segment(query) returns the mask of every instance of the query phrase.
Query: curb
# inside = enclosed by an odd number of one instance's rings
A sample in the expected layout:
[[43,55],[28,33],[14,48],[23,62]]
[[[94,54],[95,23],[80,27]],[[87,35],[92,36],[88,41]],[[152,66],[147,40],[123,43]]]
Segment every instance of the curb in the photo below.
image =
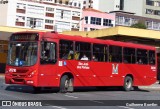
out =
[[158,81],[156,83],[150,86],[139,86],[140,89],[145,89],[158,90],[160,91],[160,85]]

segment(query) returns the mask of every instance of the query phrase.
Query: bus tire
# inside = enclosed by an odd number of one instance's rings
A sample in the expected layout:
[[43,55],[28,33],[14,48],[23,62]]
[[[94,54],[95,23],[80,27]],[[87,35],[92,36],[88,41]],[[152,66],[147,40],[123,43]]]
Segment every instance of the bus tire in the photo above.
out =
[[132,88],[133,82],[133,80],[131,76],[126,76],[124,80],[124,83],[123,87],[124,91],[131,91],[133,87]]
[[62,76],[60,83],[60,93],[73,92],[73,78],[69,78],[68,75],[63,75],[65,76]]

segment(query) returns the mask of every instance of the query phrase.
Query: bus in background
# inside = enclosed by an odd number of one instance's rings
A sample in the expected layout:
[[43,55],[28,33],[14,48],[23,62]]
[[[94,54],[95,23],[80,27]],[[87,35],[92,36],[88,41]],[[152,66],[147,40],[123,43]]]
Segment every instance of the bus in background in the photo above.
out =
[[8,49],[8,41],[4,40],[0,40],[0,73],[4,73],[3,74],[5,73],[5,69],[7,57]]
[[155,51],[155,47],[137,44],[107,40],[102,40],[77,36],[71,36],[67,35],[59,34],[55,32],[28,32],[23,32],[13,33],[10,38],[7,63],[5,75],[5,80],[6,84],[19,84],[33,86],[35,92],[39,91],[43,87],[59,87],[60,92],[74,92],[74,87],[97,86],[95,87],[104,86],[122,86],[125,91],[131,91],[133,86],[141,86],[150,85],[156,82],[157,70],[157,64]]

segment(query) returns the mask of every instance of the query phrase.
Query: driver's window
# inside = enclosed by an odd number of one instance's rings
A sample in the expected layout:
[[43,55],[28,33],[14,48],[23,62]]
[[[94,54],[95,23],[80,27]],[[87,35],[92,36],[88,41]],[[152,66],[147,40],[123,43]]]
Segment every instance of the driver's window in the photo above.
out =
[[41,42],[41,62],[40,60],[41,64],[52,64],[56,63],[56,44],[52,42]]

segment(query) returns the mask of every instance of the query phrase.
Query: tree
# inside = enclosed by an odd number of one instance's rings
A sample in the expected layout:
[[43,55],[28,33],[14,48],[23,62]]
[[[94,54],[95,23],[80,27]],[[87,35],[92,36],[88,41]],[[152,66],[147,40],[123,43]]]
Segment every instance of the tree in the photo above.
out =
[[143,23],[139,22],[130,26],[133,28],[138,28],[143,29],[147,29],[146,25]]

